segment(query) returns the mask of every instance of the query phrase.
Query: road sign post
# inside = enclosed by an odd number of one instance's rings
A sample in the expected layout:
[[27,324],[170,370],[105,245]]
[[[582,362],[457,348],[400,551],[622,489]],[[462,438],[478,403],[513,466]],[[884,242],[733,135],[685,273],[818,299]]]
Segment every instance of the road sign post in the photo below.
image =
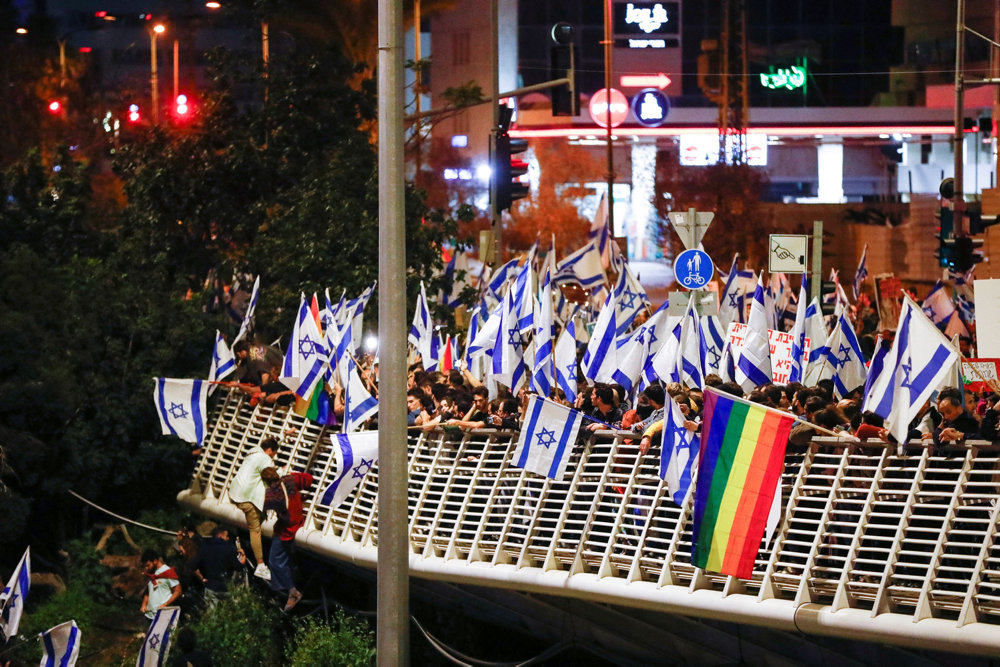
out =
[[686,249],[696,249],[699,245],[714,217],[714,212],[698,212],[693,207],[686,212],[674,212],[668,213],[668,217],[678,234]]
[[769,238],[769,265],[768,269],[770,273],[807,273],[808,235],[797,235],[771,234]]

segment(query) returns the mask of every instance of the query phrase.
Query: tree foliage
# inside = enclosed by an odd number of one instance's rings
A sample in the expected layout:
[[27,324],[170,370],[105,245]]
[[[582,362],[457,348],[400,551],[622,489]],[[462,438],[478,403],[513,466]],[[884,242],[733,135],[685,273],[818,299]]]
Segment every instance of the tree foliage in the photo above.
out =
[[[376,117],[372,82],[350,83],[358,70],[333,49],[305,49],[273,60],[266,80],[221,52],[212,55],[212,89],[199,100],[199,117],[185,125],[158,125],[124,137],[113,180],[94,157],[46,144],[0,173],[0,331],[10,351],[0,361],[0,437],[11,471],[1,478],[10,492],[0,496],[0,543],[19,556],[28,527],[45,525],[44,537],[53,549],[67,531],[79,503],[63,493],[68,487],[112,509],[129,511],[171,503],[191,472],[190,450],[176,439],[162,437],[151,399],[152,377],[206,377],[215,329],[234,331],[238,324],[207,298],[206,277],[244,271],[261,276],[262,294],[257,313],[258,329],[270,340],[287,333],[299,293],[346,288],[351,297],[375,281],[379,260],[377,162],[367,125]],[[426,209],[421,191],[406,188],[407,290],[413,300],[423,278],[431,295],[442,289],[442,243],[456,235],[456,220]],[[366,319],[373,323],[377,309],[371,304]]]

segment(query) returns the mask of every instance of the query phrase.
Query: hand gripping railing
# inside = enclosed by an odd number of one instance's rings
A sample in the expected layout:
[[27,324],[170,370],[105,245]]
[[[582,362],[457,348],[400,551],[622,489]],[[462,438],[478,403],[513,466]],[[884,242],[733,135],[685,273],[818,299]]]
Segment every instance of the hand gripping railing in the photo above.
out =
[[[690,496],[678,507],[658,476],[658,450],[640,457],[636,438],[626,433],[602,432],[581,439],[574,448],[563,482],[555,482],[512,466],[518,433],[490,431],[434,432],[411,434],[408,443],[410,573],[419,577],[564,595],[642,608],[751,623],[789,630],[979,654],[1000,655],[1000,448],[982,442],[936,449],[912,442],[900,453],[884,444],[815,439],[807,448],[788,448],[782,480],[783,517],[771,544],[762,544],[751,579],[746,580],[705,572],[691,566]],[[374,566],[377,553],[377,465],[340,507],[332,508],[314,502],[337,474],[328,431],[282,409],[246,406],[238,391],[220,396],[191,487],[178,495],[181,504],[223,520],[243,524],[243,515],[225,497],[229,480],[250,447],[271,435],[285,439],[277,464],[312,473],[318,482],[305,494],[306,524],[296,537],[302,547],[320,555]]]

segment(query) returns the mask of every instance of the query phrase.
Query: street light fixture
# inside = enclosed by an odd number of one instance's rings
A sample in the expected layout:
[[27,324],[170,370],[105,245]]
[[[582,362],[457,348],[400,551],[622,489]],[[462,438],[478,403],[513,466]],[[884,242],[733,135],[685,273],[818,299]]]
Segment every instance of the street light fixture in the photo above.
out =
[[19,27],[14,31],[19,35],[24,35],[28,34],[28,29],[24,27]]

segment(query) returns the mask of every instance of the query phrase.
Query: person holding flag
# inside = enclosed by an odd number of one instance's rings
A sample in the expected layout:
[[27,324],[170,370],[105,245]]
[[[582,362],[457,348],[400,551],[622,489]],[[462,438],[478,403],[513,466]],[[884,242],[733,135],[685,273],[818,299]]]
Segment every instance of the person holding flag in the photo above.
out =
[[147,587],[139,611],[152,620],[160,609],[174,605],[180,598],[182,591],[179,576],[175,570],[164,563],[159,553],[153,549],[147,549],[142,553],[141,560],[147,580]]

